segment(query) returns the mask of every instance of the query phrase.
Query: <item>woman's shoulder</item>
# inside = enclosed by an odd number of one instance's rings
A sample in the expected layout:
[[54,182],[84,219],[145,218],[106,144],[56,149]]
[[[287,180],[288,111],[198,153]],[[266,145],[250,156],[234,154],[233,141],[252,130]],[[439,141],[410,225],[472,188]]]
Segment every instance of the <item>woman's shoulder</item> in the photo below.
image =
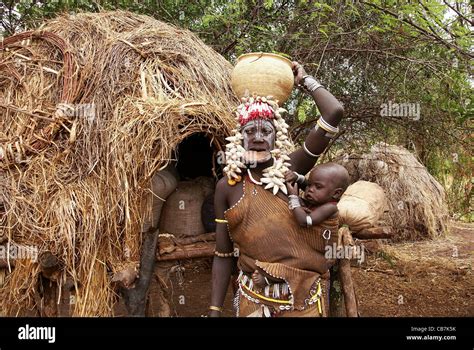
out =
[[224,194],[242,193],[243,184],[243,180],[232,185],[228,183],[228,178],[224,176],[225,177],[223,177],[217,181],[215,191]]

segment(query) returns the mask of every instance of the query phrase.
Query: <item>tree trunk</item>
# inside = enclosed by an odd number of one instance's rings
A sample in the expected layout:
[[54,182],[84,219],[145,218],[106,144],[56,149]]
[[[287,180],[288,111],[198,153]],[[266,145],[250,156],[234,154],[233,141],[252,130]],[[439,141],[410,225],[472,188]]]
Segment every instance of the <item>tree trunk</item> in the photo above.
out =
[[39,276],[40,290],[40,300],[39,311],[41,317],[58,317],[58,308],[57,299],[58,287],[56,282],[42,276]]

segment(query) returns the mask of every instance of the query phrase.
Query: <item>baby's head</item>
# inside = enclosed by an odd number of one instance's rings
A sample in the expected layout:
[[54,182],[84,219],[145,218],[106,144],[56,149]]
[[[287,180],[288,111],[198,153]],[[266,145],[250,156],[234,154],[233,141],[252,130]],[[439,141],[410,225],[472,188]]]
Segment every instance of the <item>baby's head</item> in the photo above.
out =
[[350,177],[346,169],[341,165],[334,163],[326,163],[315,166],[310,173],[307,186],[305,192],[305,198],[312,204],[321,205],[331,201],[338,201],[348,186],[350,181]]

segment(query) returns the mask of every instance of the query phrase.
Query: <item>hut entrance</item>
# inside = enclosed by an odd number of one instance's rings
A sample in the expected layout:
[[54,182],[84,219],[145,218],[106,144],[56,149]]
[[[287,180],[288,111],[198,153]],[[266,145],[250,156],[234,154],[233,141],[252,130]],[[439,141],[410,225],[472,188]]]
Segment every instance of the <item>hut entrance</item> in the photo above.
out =
[[213,199],[215,184],[215,180],[213,168],[213,161],[214,151],[210,140],[206,134],[202,133],[198,133],[192,135],[184,140],[178,147],[176,153],[178,161],[176,165],[176,169],[178,174],[178,179],[175,191],[168,196],[165,203],[161,214],[159,227],[161,232],[169,233],[177,237],[186,237],[195,236],[215,231]]
[[[147,315],[152,316],[164,316],[179,315],[179,307],[184,301],[176,299],[177,295],[189,300],[204,298],[199,291],[209,289],[209,287],[184,289],[185,281],[189,282],[186,271],[193,271],[204,263],[209,267],[209,258],[213,256],[215,248],[215,218],[213,201],[216,178],[221,171],[214,168],[214,162],[215,150],[208,135],[204,133],[196,133],[185,139],[176,149],[176,155],[177,163],[172,171],[175,177],[174,188],[162,203],[162,208],[159,220],[159,230],[157,254],[157,263],[155,267],[155,273],[157,277],[150,286]],[[176,295],[172,290],[179,291]]]

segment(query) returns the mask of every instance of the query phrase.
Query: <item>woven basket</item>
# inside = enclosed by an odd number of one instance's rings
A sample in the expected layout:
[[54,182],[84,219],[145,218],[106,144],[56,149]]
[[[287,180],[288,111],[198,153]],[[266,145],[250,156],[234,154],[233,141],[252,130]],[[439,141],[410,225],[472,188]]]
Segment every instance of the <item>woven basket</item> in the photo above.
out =
[[292,69],[292,62],[284,57],[276,54],[266,53],[258,52],[260,53],[251,53],[245,54],[239,57],[231,75],[232,85],[233,90],[239,98],[255,93],[260,96],[266,96],[271,95],[278,100],[280,106],[289,98],[294,84],[294,77]]
[[200,177],[190,181],[183,181],[179,182],[175,192],[170,195],[164,204],[159,226],[161,232],[165,232],[173,234],[178,237],[181,236],[192,236],[204,233],[206,232],[201,219],[201,210],[204,199],[214,190],[214,179],[206,177]]
[[152,204],[152,209],[149,217],[146,217],[144,222],[142,226],[142,232],[146,232],[153,228],[158,228],[158,225],[162,209],[166,199],[176,188],[178,183],[175,175],[171,172],[166,170],[162,170],[154,175],[151,182],[151,189],[153,193],[148,194],[144,201],[144,205],[151,202]]
[[385,194],[383,190],[378,184],[360,180],[349,186],[342,196],[338,203],[338,207],[341,224],[347,224],[350,228],[352,232],[357,232],[363,229],[367,229],[376,226],[379,219],[385,210],[387,204]]

